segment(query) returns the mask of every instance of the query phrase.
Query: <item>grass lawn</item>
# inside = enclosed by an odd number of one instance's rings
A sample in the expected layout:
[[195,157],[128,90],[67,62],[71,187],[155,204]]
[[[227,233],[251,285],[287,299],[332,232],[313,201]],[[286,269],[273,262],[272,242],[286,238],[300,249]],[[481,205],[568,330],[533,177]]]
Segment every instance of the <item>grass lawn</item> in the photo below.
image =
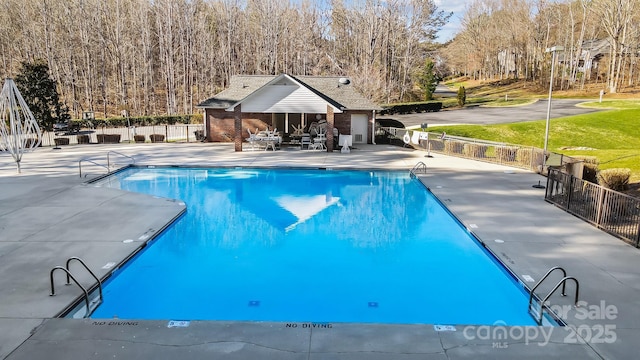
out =
[[[590,103],[589,106],[599,106],[607,108],[618,107],[623,109],[618,109],[594,113],[554,119],[550,121],[548,150],[572,156],[586,155],[598,157],[600,164],[599,169],[620,168],[630,168],[632,173],[631,182],[636,183],[640,182],[640,101],[608,101],[601,103]],[[545,120],[538,121],[493,125],[473,125],[439,126],[430,127],[429,131],[438,132],[446,131],[447,134],[543,148],[545,128]]]
[[592,108],[607,109],[640,109],[640,100],[610,100],[608,101],[603,101],[602,103],[598,102],[586,102],[578,105],[580,106]]

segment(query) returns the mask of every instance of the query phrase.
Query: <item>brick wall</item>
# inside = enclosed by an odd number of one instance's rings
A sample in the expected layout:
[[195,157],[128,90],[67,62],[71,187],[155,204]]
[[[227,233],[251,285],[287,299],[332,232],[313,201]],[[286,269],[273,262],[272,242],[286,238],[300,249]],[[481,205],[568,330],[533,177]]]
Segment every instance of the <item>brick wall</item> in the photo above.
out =
[[[234,113],[215,109],[206,109],[205,131],[208,142],[233,142],[235,133],[234,120]],[[271,114],[251,113],[242,113],[242,130],[243,128],[242,138],[246,139],[249,135],[246,129],[250,129],[254,133],[256,128],[263,130],[268,126],[271,126]]]
[[[235,133],[234,122],[234,113],[216,109],[206,109],[205,131],[208,142],[233,142]],[[245,140],[248,136],[247,128],[254,132],[256,128],[263,130],[268,126],[272,128],[271,114],[253,113],[242,113],[242,139]],[[372,131],[371,124],[372,111],[362,110],[360,111],[349,111],[342,113],[334,113],[334,125],[338,130],[340,134],[351,134],[351,114],[366,114],[368,118],[368,130],[367,143],[371,143],[371,137],[370,135]],[[307,126],[311,121],[315,121],[314,115],[307,115]]]

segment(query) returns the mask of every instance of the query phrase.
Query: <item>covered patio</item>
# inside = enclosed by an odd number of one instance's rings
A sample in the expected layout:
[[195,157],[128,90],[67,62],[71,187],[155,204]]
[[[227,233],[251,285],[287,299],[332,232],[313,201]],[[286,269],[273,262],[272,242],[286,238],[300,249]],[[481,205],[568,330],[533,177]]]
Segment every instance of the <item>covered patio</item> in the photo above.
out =
[[319,77],[307,76],[295,77],[285,74],[275,76],[233,76],[229,88],[197,105],[205,111],[205,135],[208,142],[235,142],[234,151],[243,151],[243,143],[254,148],[253,136],[262,131],[266,132],[283,145],[304,146],[308,140],[307,148],[321,149],[330,152],[337,148],[341,134],[345,139],[348,135],[353,144],[373,143],[373,131],[375,119],[375,111],[381,109],[358,93],[349,79],[344,77]]

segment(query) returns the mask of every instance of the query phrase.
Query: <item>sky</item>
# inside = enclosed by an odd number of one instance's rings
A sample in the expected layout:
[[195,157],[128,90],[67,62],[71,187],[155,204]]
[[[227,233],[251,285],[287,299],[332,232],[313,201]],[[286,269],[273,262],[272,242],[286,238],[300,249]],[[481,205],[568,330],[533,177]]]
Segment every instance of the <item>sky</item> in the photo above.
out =
[[443,43],[452,39],[455,34],[461,29],[460,24],[465,11],[465,4],[470,3],[472,0],[434,0],[434,1],[438,8],[438,10],[442,10],[446,12],[453,12],[453,14],[449,21],[438,34],[437,42]]

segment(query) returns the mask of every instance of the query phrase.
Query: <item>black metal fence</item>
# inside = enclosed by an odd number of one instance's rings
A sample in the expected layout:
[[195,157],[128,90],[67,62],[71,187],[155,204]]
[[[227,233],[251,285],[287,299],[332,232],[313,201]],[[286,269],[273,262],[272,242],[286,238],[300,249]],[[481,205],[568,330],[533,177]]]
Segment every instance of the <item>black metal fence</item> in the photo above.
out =
[[622,239],[636,247],[640,247],[640,199],[629,196],[580,179],[556,169],[549,169],[545,198],[549,202],[611,234]]
[[547,175],[547,182],[545,200],[613,235],[620,238],[636,247],[640,247],[640,199],[582,180],[583,170],[583,161],[559,154],[547,152],[546,159],[543,149],[480,140],[398,128],[378,128],[375,136],[388,137],[388,143],[403,146],[409,146],[431,152],[506,165],[526,169]]

